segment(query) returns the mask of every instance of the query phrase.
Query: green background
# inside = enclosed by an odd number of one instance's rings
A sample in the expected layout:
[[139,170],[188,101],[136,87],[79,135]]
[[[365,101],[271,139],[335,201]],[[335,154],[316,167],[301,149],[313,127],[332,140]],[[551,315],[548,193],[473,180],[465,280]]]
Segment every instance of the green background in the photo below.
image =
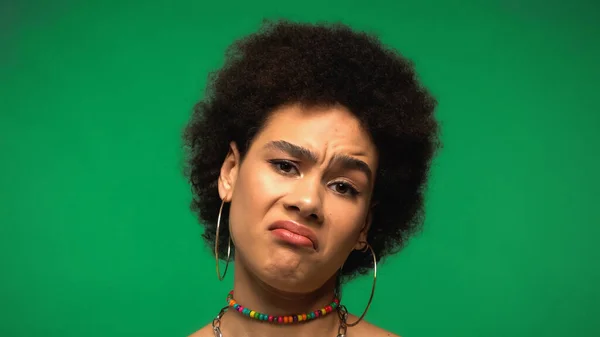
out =
[[[368,320],[405,337],[428,336],[492,337],[509,336],[600,336],[599,198],[600,140],[599,136],[600,42],[599,5],[589,1],[461,1],[301,1],[118,1],[2,1],[0,7],[0,154],[0,336],[185,336],[209,322],[223,304],[232,276],[218,283],[211,254],[200,239],[201,229],[188,208],[191,193],[181,172],[180,133],[189,116],[193,103],[202,96],[207,73],[222,64],[224,48],[233,40],[257,29],[262,18],[284,17],[307,21],[343,21],[359,29],[371,31],[415,61],[422,78],[438,98],[445,147],[435,162],[428,202],[426,229],[401,253],[381,265],[377,292]],[[351,283],[345,293],[351,311],[360,312],[368,299],[369,277]]]

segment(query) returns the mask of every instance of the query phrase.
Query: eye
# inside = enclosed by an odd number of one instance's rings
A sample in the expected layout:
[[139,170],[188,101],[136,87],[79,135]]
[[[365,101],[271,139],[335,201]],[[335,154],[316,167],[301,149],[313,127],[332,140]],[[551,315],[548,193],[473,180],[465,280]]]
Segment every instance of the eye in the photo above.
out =
[[296,166],[293,162],[286,160],[269,160],[270,164],[274,167],[275,170],[283,174],[289,175],[292,174],[298,173],[298,170]]
[[351,184],[344,182],[336,182],[330,185],[330,187],[337,193],[345,196],[349,196],[353,197],[359,194],[359,193],[356,188],[354,188]]

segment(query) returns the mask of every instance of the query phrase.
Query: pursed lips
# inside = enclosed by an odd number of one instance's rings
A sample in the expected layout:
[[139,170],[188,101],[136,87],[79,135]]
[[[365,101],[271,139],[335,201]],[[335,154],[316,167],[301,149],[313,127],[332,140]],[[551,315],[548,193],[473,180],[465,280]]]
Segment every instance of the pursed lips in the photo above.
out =
[[280,220],[275,222],[268,228],[269,230],[282,229],[286,230],[294,234],[305,237],[311,241],[315,250],[318,248],[318,240],[316,234],[309,228],[305,226],[294,221],[288,220]]

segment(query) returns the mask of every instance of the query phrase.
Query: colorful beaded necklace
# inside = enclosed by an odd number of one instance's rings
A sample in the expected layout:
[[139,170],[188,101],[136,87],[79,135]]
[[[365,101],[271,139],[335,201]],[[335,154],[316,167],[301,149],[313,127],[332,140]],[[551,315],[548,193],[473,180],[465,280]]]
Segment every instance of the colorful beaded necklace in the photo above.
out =
[[227,296],[226,300],[229,307],[243,314],[244,315],[257,320],[279,324],[289,324],[309,321],[326,315],[332,312],[338,308],[340,301],[337,295],[330,304],[320,309],[308,313],[280,316],[276,316],[264,314],[247,308],[237,303],[233,297],[233,290],[231,290]]

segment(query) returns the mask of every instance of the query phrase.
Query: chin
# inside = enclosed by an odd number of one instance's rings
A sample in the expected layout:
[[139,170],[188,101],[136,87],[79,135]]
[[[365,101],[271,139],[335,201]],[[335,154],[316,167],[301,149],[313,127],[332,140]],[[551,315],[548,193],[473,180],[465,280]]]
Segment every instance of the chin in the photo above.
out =
[[282,292],[295,293],[307,293],[312,292],[322,287],[326,280],[321,280],[320,273],[305,269],[311,264],[305,264],[285,263],[285,260],[280,260],[269,264],[261,271],[261,277],[266,284]]
[[244,265],[247,272],[254,275],[261,282],[277,291],[281,292],[298,294],[314,292],[323,286],[330,277],[326,277],[320,264],[315,259],[315,255],[302,253],[302,248],[288,247],[283,245],[266,243],[263,247],[266,249],[257,252],[253,255],[242,254],[240,249],[238,249],[238,256]]

